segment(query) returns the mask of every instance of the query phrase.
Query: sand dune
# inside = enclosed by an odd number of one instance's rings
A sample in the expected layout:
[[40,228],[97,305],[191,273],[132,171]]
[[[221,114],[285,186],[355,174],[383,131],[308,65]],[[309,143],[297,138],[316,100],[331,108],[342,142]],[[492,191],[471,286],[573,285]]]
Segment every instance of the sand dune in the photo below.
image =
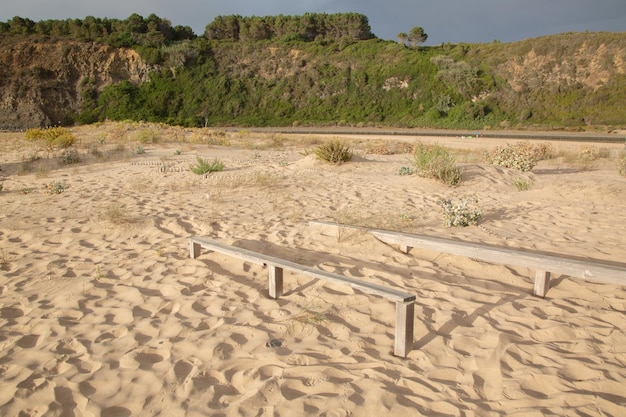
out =
[[[147,145],[145,154],[54,168],[38,172],[22,172],[22,152],[5,146],[0,221],[0,416],[336,416],[431,415],[454,416],[624,415],[626,411],[626,287],[556,276],[546,299],[533,298],[530,271],[427,251],[400,252],[358,231],[334,233],[308,225],[309,220],[341,221],[616,262],[626,261],[626,180],[608,158],[591,167],[554,160],[542,161],[532,173],[521,173],[465,158],[463,184],[452,189],[432,180],[397,175],[400,167],[408,165],[406,154],[378,155],[359,150],[354,162],[338,166],[326,165],[301,151],[307,146],[296,143],[276,149],[256,149],[186,144],[176,156],[172,145]],[[197,259],[189,259],[186,238],[191,235],[206,235],[228,243],[353,277],[404,289],[417,295],[414,345],[406,360],[392,356],[394,306],[386,300],[286,272],[284,296],[277,300],[268,298],[265,269],[219,254],[204,253]],[[485,216],[479,227],[443,228],[438,198],[477,195]],[[188,170],[196,155],[223,160],[225,171],[199,177]],[[45,184],[62,180],[70,187],[61,194],[46,194]],[[512,181],[521,176],[534,183],[530,190],[519,192]],[[473,139],[471,147],[493,147],[493,141]],[[616,145],[606,145],[614,154],[622,150]],[[554,146],[574,148],[581,145],[559,143]],[[462,150],[463,140],[448,142]]]

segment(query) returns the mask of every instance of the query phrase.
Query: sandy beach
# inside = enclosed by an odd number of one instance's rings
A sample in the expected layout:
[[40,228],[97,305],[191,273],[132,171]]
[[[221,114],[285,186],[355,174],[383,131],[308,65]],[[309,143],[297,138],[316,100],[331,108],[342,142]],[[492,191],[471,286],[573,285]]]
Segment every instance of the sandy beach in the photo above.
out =
[[[129,124],[106,123],[100,126],[73,128],[80,162],[64,165],[59,151],[47,152],[24,140],[24,133],[0,133],[0,365],[0,416],[251,416],[621,416],[626,415],[626,287],[556,275],[545,299],[532,296],[532,271],[429,251],[403,253],[363,232],[335,232],[308,224],[312,220],[332,221],[626,264],[626,177],[620,176],[617,163],[625,145],[551,142],[556,154],[526,173],[485,164],[482,153],[512,140],[477,138],[375,137],[343,136],[356,152],[352,162],[334,166],[318,160],[307,150],[329,138],[322,135],[291,136]],[[198,259],[189,259],[188,236],[207,236],[223,242],[416,294],[414,344],[406,359],[393,356],[394,303],[341,286],[285,272],[285,293],[279,300],[268,298],[266,269],[232,257],[204,251]],[[413,175],[398,175],[401,168],[411,165],[408,149],[417,141],[443,143],[455,152],[464,179],[456,188]],[[476,196],[484,216],[478,226],[445,228],[438,199]],[[225,170],[202,176],[189,171],[197,156],[223,161]],[[531,188],[520,192],[514,182],[521,177]],[[52,183],[65,185],[61,193],[49,193]]]

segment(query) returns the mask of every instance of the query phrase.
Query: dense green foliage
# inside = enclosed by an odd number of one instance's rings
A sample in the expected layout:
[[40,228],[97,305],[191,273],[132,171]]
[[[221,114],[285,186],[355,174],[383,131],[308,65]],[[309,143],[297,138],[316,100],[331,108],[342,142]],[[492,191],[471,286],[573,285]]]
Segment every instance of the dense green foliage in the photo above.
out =
[[[611,59],[613,53],[626,50],[626,37],[621,34],[566,34],[511,43],[442,45],[435,47],[407,47],[404,42],[382,41],[372,34],[366,16],[354,13],[264,17],[220,16],[206,26],[204,35],[197,38],[188,27],[172,27],[168,20],[151,15],[146,19],[134,14],[125,20],[88,18],[37,22],[17,17],[0,25],[0,33],[16,36],[42,36],[105,43],[115,47],[129,47],[137,50],[146,62],[155,66],[149,82],[138,84],[122,81],[98,90],[87,81],[80,85],[81,104],[73,116],[74,122],[89,123],[100,120],[139,120],[189,126],[232,125],[247,126],[328,125],[355,125],[458,128],[478,130],[493,127],[620,125],[626,124],[626,77]],[[585,76],[588,67],[599,67],[608,75],[599,82]],[[427,39],[422,27],[415,27],[409,38]],[[594,60],[593,65],[579,52],[588,48]],[[536,70],[525,71],[529,65]]]

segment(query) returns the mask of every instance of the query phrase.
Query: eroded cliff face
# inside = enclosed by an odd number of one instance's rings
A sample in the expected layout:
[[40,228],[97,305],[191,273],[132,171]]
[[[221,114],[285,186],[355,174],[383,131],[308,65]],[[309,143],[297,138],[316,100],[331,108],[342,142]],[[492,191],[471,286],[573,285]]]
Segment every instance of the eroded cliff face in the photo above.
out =
[[35,41],[31,39],[12,42],[5,38],[0,49],[0,129],[20,129],[61,124],[67,122],[70,116],[79,110],[82,92],[87,88],[99,90],[108,85],[123,80],[140,83],[147,81],[149,72],[154,69],[147,65],[135,50],[114,48],[101,44],[66,41]]
[[548,86],[563,87],[578,85],[586,87],[592,90],[596,90],[607,83],[617,74],[626,74],[626,42],[621,42],[594,44],[583,42],[582,44],[568,47],[555,45],[550,49],[539,51],[532,49],[521,56],[509,60],[505,63],[498,66],[500,73],[506,77],[512,88],[516,91],[521,92],[528,88],[539,88]]

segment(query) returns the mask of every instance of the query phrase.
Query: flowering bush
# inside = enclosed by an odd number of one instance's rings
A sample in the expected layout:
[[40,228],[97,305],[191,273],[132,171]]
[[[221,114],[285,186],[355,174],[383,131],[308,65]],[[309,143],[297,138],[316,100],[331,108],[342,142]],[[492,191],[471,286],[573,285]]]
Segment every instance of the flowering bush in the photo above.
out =
[[458,202],[451,199],[442,199],[437,202],[442,208],[442,212],[444,216],[444,221],[443,225],[446,227],[465,227],[471,225],[476,225],[482,218],[482,213],[479,207],[476,197],[466,197],[461,198]]
[[535,166],[539,160],[536,149],[527,142],[520,142],[514,145],[509,143],[505,146],[496,147],[493,151],[487,153],[485,157],[486,161],[491,164],[508,168],[516,169],[523,172],[531,171]]

